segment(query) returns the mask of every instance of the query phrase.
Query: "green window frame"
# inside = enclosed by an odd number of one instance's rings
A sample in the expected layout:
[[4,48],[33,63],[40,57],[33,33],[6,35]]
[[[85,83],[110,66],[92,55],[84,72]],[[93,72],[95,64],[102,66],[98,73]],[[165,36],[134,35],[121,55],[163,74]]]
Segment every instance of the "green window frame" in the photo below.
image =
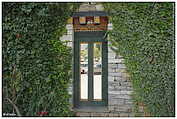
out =
[[[74,77],[73,86],[73,97],[74,107],[76,108],[85,106],[89,107],[88,106],[94,107],[92,106],[107,106],[108,102],[108,49],[106,37],[106,31],[93,31],[88,32],[84,31],[85,32],[74,32],[74,62],[73,64],[74,68],[73,79]],[[93,98],[93,58],[93,44],[98,42],[102,44],[102,84],[102,99],[101,101],[95,100]],[[86,101],[81,100],[80,97],[80,57],[80,44],[83,43],[88,43],[88,71],[89,69],[88,78],[88,100]]]

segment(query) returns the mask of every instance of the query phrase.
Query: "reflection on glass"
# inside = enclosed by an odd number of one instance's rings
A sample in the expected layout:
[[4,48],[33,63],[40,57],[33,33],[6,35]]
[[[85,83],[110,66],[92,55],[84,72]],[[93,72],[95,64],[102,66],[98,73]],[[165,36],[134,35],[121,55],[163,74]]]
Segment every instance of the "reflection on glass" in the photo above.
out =
[[81,99],[83,100],[87,100],[88,98],[88,44],[80,44],[80,78],[81,76],[80,80],[80,84],[81,86],[80,91],[81,89],[80,93],[81,92],[80,96],[81,94]]
[[102,53],[101,48],[101,43],[94,43],[94,54],[93,52],[94,56],[94,63],[93,61],[94,67],[93,71],[94,75],[94,83],[93,81],[94,85],[94,99],[97,100],[101,100],[102,98],[102,60],[101,56],[102,58],[101,51]]

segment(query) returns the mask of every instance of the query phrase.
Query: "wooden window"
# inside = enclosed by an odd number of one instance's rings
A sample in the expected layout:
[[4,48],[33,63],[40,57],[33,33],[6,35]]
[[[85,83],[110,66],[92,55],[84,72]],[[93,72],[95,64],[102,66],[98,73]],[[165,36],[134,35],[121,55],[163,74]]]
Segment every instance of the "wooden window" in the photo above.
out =
[[107,89],[108,91],[107,82],[107,74],[108,70],[107,61],[108,57],[107,50],[107,43],[105,38],[104,37],[105,32],[100,32],[96,31],[98,32],[75,32],[74,35],[74,63],[74,105],[75,107],[90,106],[106,106],[108,97],[107,99],[108,94]]

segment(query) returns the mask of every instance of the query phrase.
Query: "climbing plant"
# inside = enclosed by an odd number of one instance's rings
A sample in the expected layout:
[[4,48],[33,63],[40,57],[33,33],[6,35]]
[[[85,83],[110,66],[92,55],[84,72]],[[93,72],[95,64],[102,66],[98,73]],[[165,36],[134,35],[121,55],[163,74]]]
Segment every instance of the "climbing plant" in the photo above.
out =
[[110,40],[112,44],[112,49],[118,54],[124,56],[126,66],[131,76],[131,80],[133,84],[135,94],[134,95],[134,99],[138,102],[142,102],[146,105],[147,109],[151,116],[175,116],[175,77],[174,48],[175,50],[174,43],[174,3],[104,3],[104,7],[110,16],[110,19],[113,25],[113,31],[109,32]]
[[3,14],[2,17],[2,29],[3,36],[2,45],[2,54],[3,66],[2,70],[3,76],[2,75],[3,83],[3,116],[9,116],[15,114],[14,116],[69,116],[72,114],[69,109],[69,95],[67,90],[69,83],[70,74],[71,66],[71,49],[62,43],[59,39],[64,33],[67,20],[70,16],[73,11],[78,7],[78,4],[70,3],[23,3],[3,2],[2,5]]

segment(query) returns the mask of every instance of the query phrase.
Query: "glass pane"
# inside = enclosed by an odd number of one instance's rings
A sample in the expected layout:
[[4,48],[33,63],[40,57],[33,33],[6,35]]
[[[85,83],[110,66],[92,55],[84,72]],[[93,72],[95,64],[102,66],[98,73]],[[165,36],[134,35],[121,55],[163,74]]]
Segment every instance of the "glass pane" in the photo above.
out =
[[102,53],[101,48],[102,50],[101,46],[102,47],[101,43],[94,43],[94,54],[93,52],[94,56],[94,63],[93,61],[94,67],[93,71],[94,77],[94,83],[93,81],[94,85],[94,99],[97,100],[101,100],[102,98],[102,55],[101,51]]
[[87,100],[88,98],[88,44],[80,44],[80,85],[81,89],[80,87],[81,92],[80,90],[81,94],[81,99],[83,100]]

